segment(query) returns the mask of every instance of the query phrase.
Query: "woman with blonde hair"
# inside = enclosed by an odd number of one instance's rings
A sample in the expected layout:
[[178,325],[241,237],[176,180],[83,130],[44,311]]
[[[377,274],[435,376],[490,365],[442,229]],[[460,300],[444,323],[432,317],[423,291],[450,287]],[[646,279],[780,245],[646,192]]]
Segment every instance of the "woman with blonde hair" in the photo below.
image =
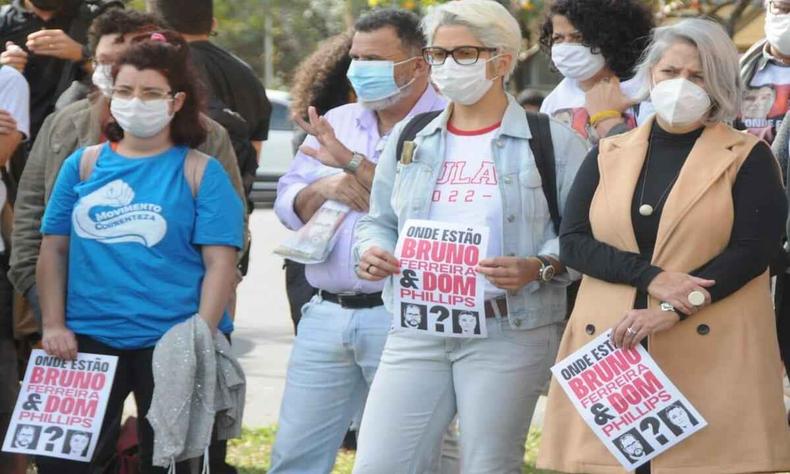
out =
[[[501,4],[490,0],[461,0],[439,5],[422,23],[430,45],[423,50],[423,57],[432,68],[432,81],[451,104],[416,134],[413,159],[397,161],[397,144],[407,125],[401,122],[393,131],[377,167],[371,195],[371,209],[358,226],[356,248],[361,278],[381,281],[400,272],[393,251],[406,220],[419,219],[489,228],[489,245],[476,271],[485,276],[485,311],[455,315],[462,334],[454,339],[398,327],[390,332],[365,408],[354,473],[359,474],[425,473],[449,423],[457,411],[460,426],[461,464],[463,473],[521,473],[526,437],[535,403],[546,385],[565,316],[565,286],[570,281],[557,260],[558,242],[530,142],[547,136],[530,129],[528,119],[519,103],[505,91],[505,81],[514,69],[522,37],[517,21]],[[556,189],[560,208],[588,146],[569,128],[546,118],[555,154]],[[471,171],[484,170],[490,180],[446,179],[441,172],[448,164]],[[394,305],[393,277],[384,288],[383,300],[391,312],[402,314]],[[488,337],[472,337],[486,332]]]
[[[561,232],[561,260],[585,275],[557,357],[561,360],[612,327],[612,340],[618,348],[644,344],[659,366],[706,420],[709,425],[637,469],[637,473],[655,472],[681,474],[787,471],[790,466],[790,431],[784,419],[780,362],[767,265],[779,249],[788,207],[777,163],[766,143],[727,124],[738,115],[741,91],[736,49],[720,25],[707,20],[691,19],[657,29],[638,71],[649,80],[650,98],[657,115],[629,133],[601,140],[582,165],[570,193]],[[538,467],[559,471],[594,473],[624,472],[620,465],[584,422],[558,385],[551,384]],[[660,443],[648,428],[641,438],[655,447]],[[621,431],[611,435],[626,439]]]

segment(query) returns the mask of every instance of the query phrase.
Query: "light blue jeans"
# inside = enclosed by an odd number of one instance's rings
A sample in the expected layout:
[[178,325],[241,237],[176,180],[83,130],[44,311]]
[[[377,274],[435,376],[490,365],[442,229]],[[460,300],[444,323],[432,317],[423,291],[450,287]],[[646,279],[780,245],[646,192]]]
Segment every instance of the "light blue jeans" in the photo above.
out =
[[475,474],[514,474],[522,472],[526,436],[537,400],[546,387],[559,345],[563,324],[553,324],[529,330],[512,330],[506,320],[487,319],[488,339],[456,339],[393,331],[388,338],[375,380],[370,390],[360,432],[354,474],[422,474],[433,472],[431,458],[449,423],[457,411],[460,429],[461,472]]
[[316,296],[302,308],[303,315],[299,323],[297,336],[292,349],[280,413],[278,430],[272,453],[270,474],[286,473],[293,474],[325,474],[331,472],[337,452],[352,421],[362,405],[377,368],[391,323],[391,314],[382,306],[369,309],[347,309]]

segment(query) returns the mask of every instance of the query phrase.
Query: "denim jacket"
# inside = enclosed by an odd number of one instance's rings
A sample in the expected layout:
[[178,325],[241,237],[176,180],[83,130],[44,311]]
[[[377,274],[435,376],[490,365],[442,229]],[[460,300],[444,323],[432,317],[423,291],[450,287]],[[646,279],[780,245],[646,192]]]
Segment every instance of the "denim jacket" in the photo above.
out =
[[[444,161],[447,126],[450,107],[417,134],[412,162],[407,165],[396,160],[397,141],[407,121],[400,122],[393,130],[377,165],[370,201],[370,211],[358,224],[354,253],[357,262],[367,249],[374,245],[393,253],[403,224],[410,219],[428,219],[432,194]],[[504,255],[525,257],[539,255],[559,256],[559,240],[552,224],[540,177],[529,144],[532,135],[524,111],[512,96],[508,95],[509,102],[501,126],[492,142],[493,153],[503,205],[503,227],[501,247]],[[566,310],[565,287],[576,275],[572,272],[563,274],[546,284],[532,282],[519,290],[507,292],[509,325],[514,329],[530,329],[564,320]],[[552,119],[551,132],[555,155],[558,199],[559,209],[563,209],[576,173],[588,150],[588,144],[571,129]],[[393,311],[393,292],[395,279],[391,277],[384,289],[384,300],[386,308]]]

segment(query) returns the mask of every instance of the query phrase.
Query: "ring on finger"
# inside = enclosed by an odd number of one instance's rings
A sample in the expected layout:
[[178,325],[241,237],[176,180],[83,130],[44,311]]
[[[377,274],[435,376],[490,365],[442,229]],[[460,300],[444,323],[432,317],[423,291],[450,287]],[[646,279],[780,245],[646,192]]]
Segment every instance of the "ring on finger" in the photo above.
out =
[[371,263],[371,265],[370,263],[366,270],[367,273],[372,274],[371,271],[371,270],[374,266],[375,265]]
[[626,331],[626,334],[629,336],[635,336],[639,333],[631,327],[628,327]]

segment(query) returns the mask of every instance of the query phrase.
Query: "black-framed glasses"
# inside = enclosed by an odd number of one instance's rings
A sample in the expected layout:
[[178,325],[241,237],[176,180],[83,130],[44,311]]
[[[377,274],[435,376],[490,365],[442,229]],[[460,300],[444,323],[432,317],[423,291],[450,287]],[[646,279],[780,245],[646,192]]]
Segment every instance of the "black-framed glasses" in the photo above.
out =
[[460,46],[450,50],[439,47],[426,47],[422,49],[423,58],[429,65],[436,66],[443,65],[448,57],[452,56],[455,62],[460,65],[469,65],[477,63],[481,52],[496,52],[497,48],[473,46]]
[[790,3],[777,2],[774,0],[769,1],[769,12],[774,15],[779,15],[790,14]]

